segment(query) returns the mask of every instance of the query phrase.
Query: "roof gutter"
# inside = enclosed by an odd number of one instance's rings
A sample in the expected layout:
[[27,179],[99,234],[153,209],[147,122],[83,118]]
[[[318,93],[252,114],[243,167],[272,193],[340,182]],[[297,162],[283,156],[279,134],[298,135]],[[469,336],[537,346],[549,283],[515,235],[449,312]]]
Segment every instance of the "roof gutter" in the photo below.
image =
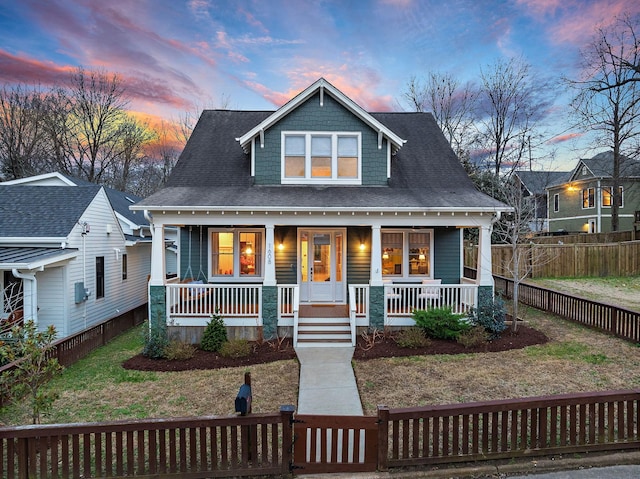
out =
[[[20,272],[17,268],[13,268],[12,271],[13,276],[20,279],[28,281],[31,283],[30,290],[30,294],[29,298],[24,298],[26,303],[29,307],[29,311],[25,311],[24,317],[29,320],[33,320],[36,325],[38,323],[37,310],[37,282],[35,272],[25,273]],[[42,265],[37,271],[44,271],[44,267]],[[23,286],[23,295],[26,290]],[[25,300],[29,299],[29,301]]]

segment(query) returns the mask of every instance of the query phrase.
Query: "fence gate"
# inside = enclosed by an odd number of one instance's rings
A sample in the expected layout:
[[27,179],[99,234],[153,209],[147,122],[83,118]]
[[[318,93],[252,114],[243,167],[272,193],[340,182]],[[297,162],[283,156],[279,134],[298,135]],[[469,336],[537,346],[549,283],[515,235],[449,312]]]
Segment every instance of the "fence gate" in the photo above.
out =
[[374,416],[367,417],[312,415],[296,415],[294,423],[294,445],[293,472],[304,474],[315,473],[366,472],[375,471],[377,467],[378,418]]

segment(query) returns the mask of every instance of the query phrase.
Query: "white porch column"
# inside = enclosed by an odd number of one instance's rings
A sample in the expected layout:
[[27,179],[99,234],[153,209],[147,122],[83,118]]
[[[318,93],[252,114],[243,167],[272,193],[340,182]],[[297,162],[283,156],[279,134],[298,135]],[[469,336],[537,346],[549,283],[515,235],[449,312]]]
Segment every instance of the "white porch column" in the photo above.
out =
[[370,272],[370,286],[383,286],[382,277],[381,230],[381,226],[377,224],[372,225]]
[[263,286],[276,286],[276,274],[274,250],[274,224],[265,224],[266,232],[266,251],[265,264],[264,279]]
[[153,223],[152,226],[152,245],[151,258],[150,285],[153,286],[163,286],[165,281],[165,259],[164,236],[164,225]]
[[492,224],[480,226],[479,236],[479,240],[477,264],[477,284],[480,286],[494,286],[492,270],[491,234]]

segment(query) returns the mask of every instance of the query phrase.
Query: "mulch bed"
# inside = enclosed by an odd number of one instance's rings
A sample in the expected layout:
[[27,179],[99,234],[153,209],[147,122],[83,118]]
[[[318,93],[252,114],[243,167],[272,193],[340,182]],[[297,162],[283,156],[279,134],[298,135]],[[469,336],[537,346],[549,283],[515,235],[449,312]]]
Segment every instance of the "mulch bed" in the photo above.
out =
[[[438,340],[432,340],[428,347],[415,349],[399,347],[392,337],[380,337],[369,350],[362,337],[358,337],[354,355],[354,360],[366,360],[387,357],[399,357],[442,354],[463,354],[506,351],[513,349],[520,349],[528,346],[547,343],[548,339],[544,333],[520,324],[517,333],[513,334],[508,330],[504,332],[500,338],[475,347],[466,348],[462,345],[454,341]],[[150,359],[139,354],[129,359],[123,363],[123,368],[128,369],[146,371],[177,371],[211,369],[216,369],[230,367],[239,367],[282,360],[294,359],[296,355],[290,339],[283,342],[279,347],[273,342],[252,343],[253,351],[251,355],[240,359],[225,358],[216,353],[204,351],[198,349],[193,358],[181,361],[161,359]]]

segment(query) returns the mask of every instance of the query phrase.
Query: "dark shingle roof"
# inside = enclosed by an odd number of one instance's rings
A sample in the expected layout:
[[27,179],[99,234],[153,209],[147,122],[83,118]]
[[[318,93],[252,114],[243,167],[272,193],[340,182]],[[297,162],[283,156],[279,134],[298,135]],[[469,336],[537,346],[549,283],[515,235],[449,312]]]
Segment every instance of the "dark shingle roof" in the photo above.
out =
[[505,208],[504,204],[478,191],[464,170],[430,113],[375,113],[371,115],[408,142],[392,158],[391,177],[387,186],[274,186],[254,185],[250,173],[250,154],[245,154],[236,140],[273,112],[258,112],[206,110],[202,115],[165,188],[140,202],[138,206],[163,207],[215,206],[220,207],[299,207],[390,208],[405,207],[428,208],[470,207]]
[[0,236],[5,237],[66,237],[99,191],[101,187],[97,185],[72,187],[47,186],[9,185],[0,185]]
[[[600,177],[604,178],[611,177],[613,173],[613,151],[607,151],[598,154],[591,158],[587,159],[581,159],[580,161],[592,172],[595,177]],[[620,173],[622,177],[640,177],[640,161],[623,156],[620,165]],[[580,162],[576,168],[580,169]]]
[[546,188],[563,183],[569,180],[572,172],[527,171],[523,170],[521,171],[516,171],[515,173],[523,184],[531,194],[536,195],[544,194]]
[[0,265],[7,267],[28,267],[36,263],[52,263],[64,257],[68,257],[77,253],[78,249],[68,248],[64,249],[58,248],[32,247],[0,247]]

